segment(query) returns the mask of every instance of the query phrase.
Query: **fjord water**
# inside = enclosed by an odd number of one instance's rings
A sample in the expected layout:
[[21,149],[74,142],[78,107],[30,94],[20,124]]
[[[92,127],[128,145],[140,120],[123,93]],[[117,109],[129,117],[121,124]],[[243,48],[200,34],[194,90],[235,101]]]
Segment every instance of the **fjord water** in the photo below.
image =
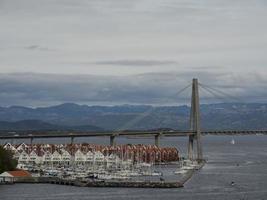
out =
[[[203,169],[197,172],[189,182],[187,182],[184,188],[176,189],[146,189],[124,188],[90,188],[43,184],[18,184],[14,185],[0,186],[0,200],[7,200],[60,200],[110,199],[112,200],[123,199],[149,199],[153,200],[172,199],[198,199],[202,200],[245,199],[267,199],[267,136],[257,135],[253,136],[234,136],[235,144],[231,144],[232,136],[207,136],[203,137],[203,146],[207,163]],[[165,138],[161,140],[161,146],[178,146],[181,151],[185,154],[186,146],[186,138]],[[122,138],[117,141],[120,143],[153,143],[152,139],[130,139]],[[76,142],[102,143],[101,139],[93,139],[81,138]],[[54,141],[58,143],[63,141]]]

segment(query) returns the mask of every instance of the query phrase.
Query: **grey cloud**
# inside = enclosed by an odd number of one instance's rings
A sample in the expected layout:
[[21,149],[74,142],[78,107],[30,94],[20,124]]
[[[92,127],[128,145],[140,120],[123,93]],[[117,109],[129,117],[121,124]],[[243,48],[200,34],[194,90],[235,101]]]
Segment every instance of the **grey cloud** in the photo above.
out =
[[52,49],[38,45],[28,45],[30,46],[26,46],[25,49],[32,50],[47,51],[52,51]]
[[177,61],[169,60],[112,60],[108,61],[99,61],[94,64],[103,65],[111,65],[132,66],[152,66],[169,65],[174,65],[179,63]]
[[[0,74],[0,90],[1,106],[18,105],[30,106],[34,107],[37,106],[52,105],[67,102],[81,103],[91,105],[114,105],[127,103],[128,104],[141,104],[168,105],[189,104],[190,100],[190,88],[181,94],[177,95],[178,91],[191,83],[192,76],[191,72],[178,73],[168,72],[164,73],[152,73],[121,77],[117,76],[74,75],[38,74]],[[231,96],[239,98],[241,102],[254,101],[252,102],[263,101],[263,96],[266,96],[266,89],[263,83],[267,84],[267,79],[263,77],[261,83],[257,83],[254,78],[247,77],[238,79],[228,74],[220,73],[205,73],[200,71],[193,74],[200,79],[201,83],[223,91]],[[235,100],[225,96],[226,100],[218,98],[201,89],[201,97],[202,103],[219,102],[231,102]]]
[[37,45],[31,45],[24,48],[28,49],[33,50],[35,49],[38,49],[40,47]]

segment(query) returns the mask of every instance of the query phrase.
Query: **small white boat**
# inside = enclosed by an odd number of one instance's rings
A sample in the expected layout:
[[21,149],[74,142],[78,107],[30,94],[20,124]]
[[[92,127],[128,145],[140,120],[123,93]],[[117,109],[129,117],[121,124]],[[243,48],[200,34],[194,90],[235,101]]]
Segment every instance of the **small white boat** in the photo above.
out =
[[173,173],[178,174],[183,174],[187,172],[189,171],[187,170],[192,170],[197,169],[199,165],[198,164],[197,162],[189,160],[184,160],[182,161],[181,159],[180,164],[179,168]]
[[151,176],[162,176],[164,174],[161,172],[157,172],[155,171],[151,173]]
[[183,169],[178,169],[178,170],[173,173],[176,174],[184,174],[188,172],[187,170]]
[[230,142],[233,146],[235,144],[235,140],[232,138],[231,142]]
[[149,172],[146,171],[142,172],[142,175],[145,176],[162,176],[162,172],[158,172],[154,171],[155,172]]
[[187,170],[191,170],[195,169],[195,167],[190,165],[186,166],[184,166],[180,169]]

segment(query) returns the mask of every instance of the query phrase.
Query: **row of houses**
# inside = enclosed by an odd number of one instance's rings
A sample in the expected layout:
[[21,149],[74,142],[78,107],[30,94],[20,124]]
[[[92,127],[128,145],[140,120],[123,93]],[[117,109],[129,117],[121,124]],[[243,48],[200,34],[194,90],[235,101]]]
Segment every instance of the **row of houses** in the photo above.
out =
[[69,165],[69,164],[74,162],[78,164],[94,163],[98,163],[98,164],[106,162],[111,162],[115,159],[118,158],[113,154],[112,154],[108,156],[104,156],[103,153],[99,152],[100,151],[93,152],[89,151],[85,154],[83,153],[79,150],[76,151],[74,155],[73,155],[69,152],[65,150],[54,150],[53,152],[49,151],[42,151],[41,153],[33,150],[29,153],[25,152],[27,151],[17,152],[14,154],[14,158],[17,159],[19,164],[28,164],[26,163],[35,164],[41,164],[46,165],[53,164],[57,164],[61,163],[65,165]]
[[3,147],[8,150],[12,151],[14,154],[14,158],[17,159],[19,164],[27,164],[27,163],[44,165],[47,164],[69,164],[73,163],[80,164],[88,164],[92,163],[96,164],[117,162],[119,160],[130,160],[133,162],[144,162],[148,163],[178,161],[179,159],[179,153],[177,149],[168,147],[162,148],[158,147],[154,145],[122,145],[112,146],[89,144],[85,143],[81,144],[36,144],[28,145],[24,143],[16,145],[12,145],[11,143],[6,143]]

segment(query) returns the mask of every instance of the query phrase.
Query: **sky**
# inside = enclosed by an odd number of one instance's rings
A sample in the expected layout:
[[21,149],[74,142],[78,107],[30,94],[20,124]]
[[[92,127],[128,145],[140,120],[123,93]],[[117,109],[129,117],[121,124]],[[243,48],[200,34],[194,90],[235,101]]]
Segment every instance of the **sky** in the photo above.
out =
[[[0,106],[20,105],[33,107],[51,105],[69,102],[92,105],[139,104],[153,104],[157,105],[182,104],[189,101],[183,98],[190,96],[188,91],[182,96],[176,97],[175,93],[190,83],[192,77],[197,77],[201,83],[221,90],[244,101],[266,102],[267,96],[267,0],[121,0],[0,0]],[[204,92],[200,95],[205,100],[212,102],[212,95]]]

